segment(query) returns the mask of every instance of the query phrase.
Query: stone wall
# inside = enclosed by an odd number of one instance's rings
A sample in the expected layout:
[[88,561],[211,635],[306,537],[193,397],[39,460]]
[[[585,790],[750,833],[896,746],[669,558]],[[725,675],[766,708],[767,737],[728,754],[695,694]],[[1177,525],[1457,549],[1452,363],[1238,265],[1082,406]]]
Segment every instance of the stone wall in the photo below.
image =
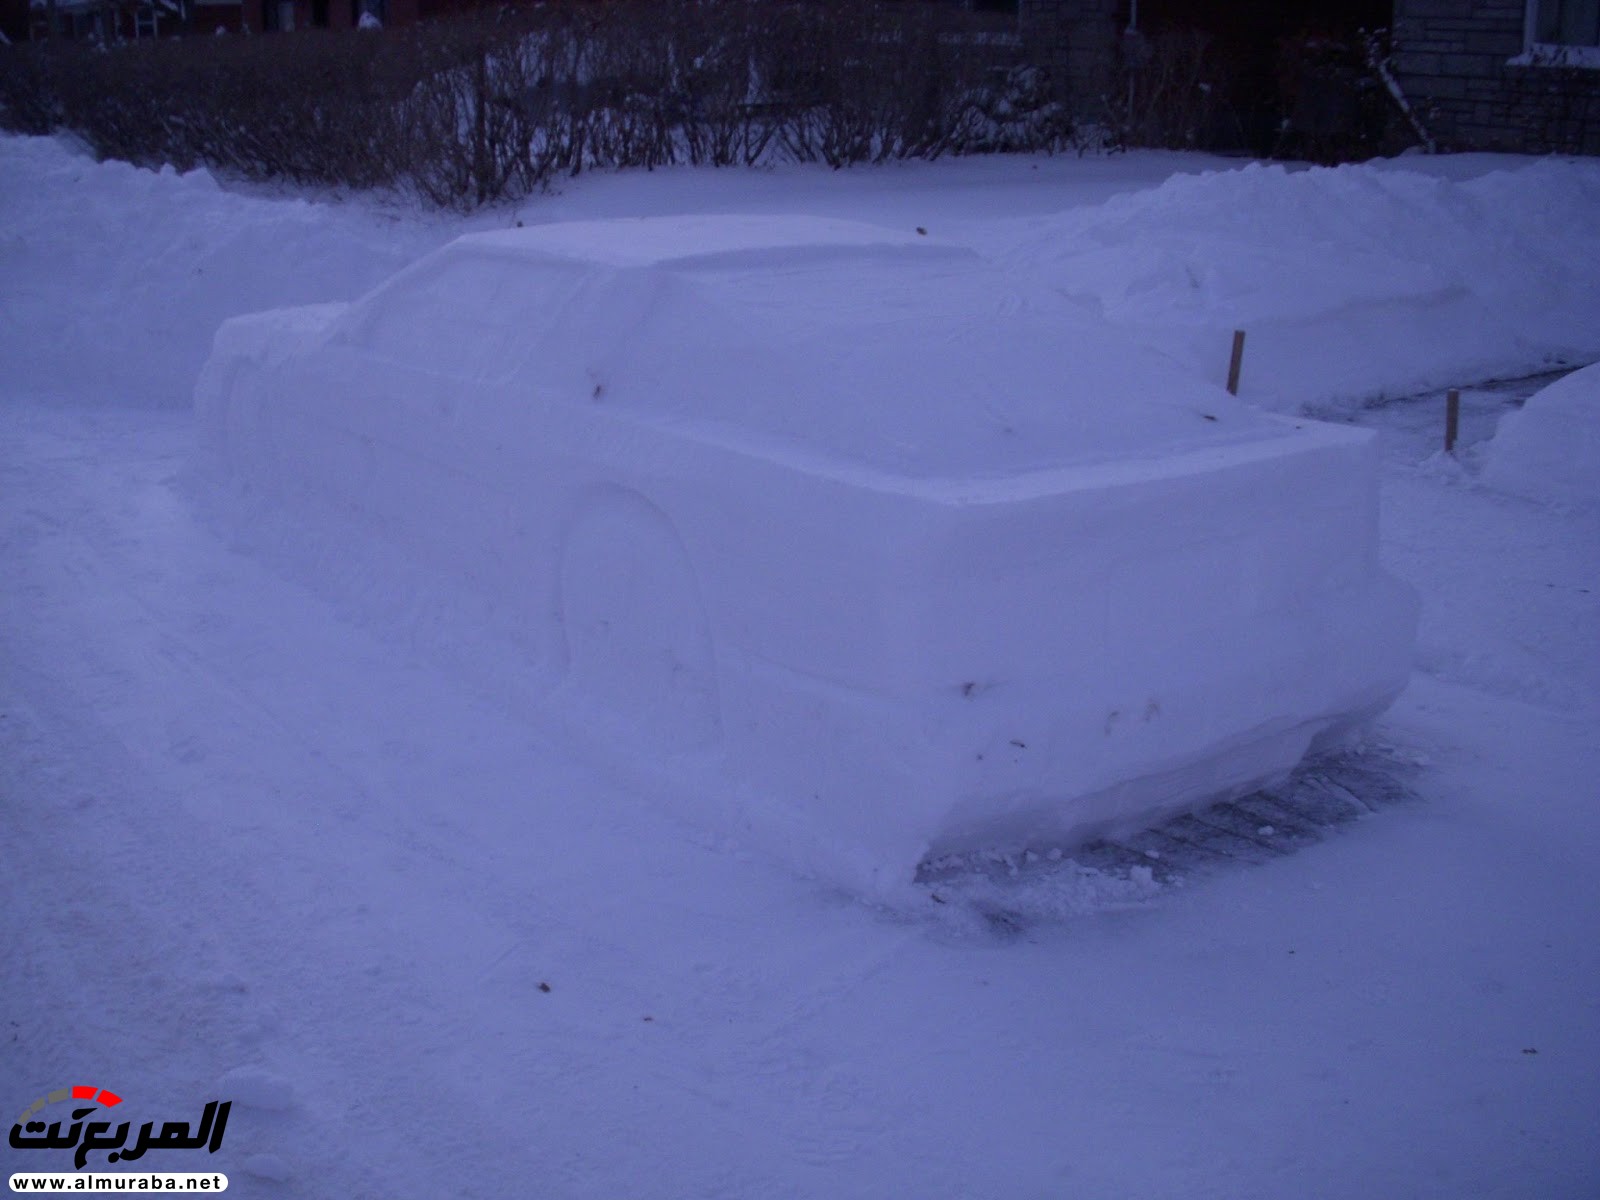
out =
[[1600,70],[1506,65],[1524,51],[1525,0],[1396,0],[1393,32],[1395,73],[1409,101],[1440,148],[1600,154]]

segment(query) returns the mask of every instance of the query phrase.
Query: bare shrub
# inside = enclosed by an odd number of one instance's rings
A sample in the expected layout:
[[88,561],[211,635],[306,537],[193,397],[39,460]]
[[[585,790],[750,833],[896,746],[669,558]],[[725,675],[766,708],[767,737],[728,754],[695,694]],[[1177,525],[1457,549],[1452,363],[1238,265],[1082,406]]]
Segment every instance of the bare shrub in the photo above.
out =
[[1228,84],[1235,73],[1212,37],[1203,31],[1169,28],[1141,45],[1137,63],[1126,74],[1125,94],[1115,97],[1108,119],[1128,143],[1172,149],[1212,148],[1219,142],[1219,126],[1238,124],[1228,105]]
[[1493,112],[1509,128],[1520,124],[1526,131],[1526,148],[1533,152],[1600,155],[1600,88],[1595,85],[1593,68],[1564,65],[1559,57],[1539,66],[1509,69]]
[[1009,48],[984,39],[984,26],[961,18],[967,15],[932,6],[885,7],[835,3],[796,5],[784,10],[784,36],[769,47],[774,53],[763,63],[766,86],[783,114],[778,137],[788,155],[800,161],[823,161],[834,167],[901,158],[928,158],[980,148],[987,101],[1014,57]]
[[55,73],[55,60],[40,44],[23,44],[0,49],[0,126],[15,132],[33,135],[46,135],[63,124]]
[[[31,86],[44,86],[20,112],[48,113],[50,127],[66,127],[79,135],[101,156],[151,164],[169,162],[185,170],[202,162],[258,178],[282,177],[301,182],[367,187],[392,182],[407,169],[397,131],[397,102],[418,80],[416,57],[399,41],[311,33],[293,38],[221,38],[192,41],[147,41],[106,49],[70,44],[28,48],[23,60],[36,59],[45,66],[32,72]],[[5,121],[14,128],[24,127],[10,98],[13,61],[0,55],[0,95],[6,95]]]
[[468,207],[529,193],[557,176],[594,168],[753,164],[781,159],[848,164],[991,150],[1054,149],[1068,132],[1060,111],[1037,99],[1052,92],[1021,67],[1016,39],[997,35],[993,21],[954,7],[857,3],[850,0],[556,0],[397,31],[327,32],[137,43],[101,49],[65,44],[0,52],[0,123],[35,133],[63,126],[80,134],[100,155],[144,163],[207,164],[253,177],[352,187],[405,186],[438,205]]

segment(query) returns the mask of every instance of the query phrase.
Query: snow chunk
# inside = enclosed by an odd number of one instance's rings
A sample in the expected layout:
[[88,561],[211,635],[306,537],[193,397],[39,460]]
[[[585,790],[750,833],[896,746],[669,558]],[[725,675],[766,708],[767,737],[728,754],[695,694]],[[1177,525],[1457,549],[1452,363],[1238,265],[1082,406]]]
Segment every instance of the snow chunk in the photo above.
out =
[[1513,67],[1566,68],[1600,70],[1600,46],[1556,44],[1534,44],[1522,53],[1507,60],[1505,65]]
[[289,1180],[293,1173],[288,1163],[277,1155],[263,1153],[251,1155],[245,1159],[241,1165],[245,1174],[268,1181],[281,1183]]
[[293,1085],[288,1081],[261,1068],[246,1066],[227,1071],[218,1081],[218,1090],[223,1097],[241,1106],[270,1111],[288,1111],[296,1104]]
[[1538,391],[1519,411],[1504,416],[1489,447],[1483,477],[1494,488],[1543,501],[1576,505],[1600,505],[1600,362],[1568,375]]
[[1203,378],[1225,379],[1233,329],[1248,332],[1240,394],[1277,411],[1455,385],[1463,381],[1524,373],[1542,356],[1580,359],[1600,354],[1600,233],[1591,217],[1600,201],[1600,167],[1589,161],[1543,160],[1461,182],[1382,164],[1307,170],[1255,165],[1240,170],[1174,177],[1160,186],[1030,223],[1003,255],[1008,264],[1043,279],[1140,341],[1174,357]]

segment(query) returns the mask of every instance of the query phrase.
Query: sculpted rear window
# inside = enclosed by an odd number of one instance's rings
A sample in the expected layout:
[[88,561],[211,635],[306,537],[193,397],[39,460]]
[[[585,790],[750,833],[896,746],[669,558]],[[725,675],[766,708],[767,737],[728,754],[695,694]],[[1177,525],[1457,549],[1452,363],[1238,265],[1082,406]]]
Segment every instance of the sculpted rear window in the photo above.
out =
[[350,341],[377,358],[431,373],[482,379],[504,378],[521,364],[577,286],[577,272],[562,264],[461,254],[410,273],[370,300],[348,334]]

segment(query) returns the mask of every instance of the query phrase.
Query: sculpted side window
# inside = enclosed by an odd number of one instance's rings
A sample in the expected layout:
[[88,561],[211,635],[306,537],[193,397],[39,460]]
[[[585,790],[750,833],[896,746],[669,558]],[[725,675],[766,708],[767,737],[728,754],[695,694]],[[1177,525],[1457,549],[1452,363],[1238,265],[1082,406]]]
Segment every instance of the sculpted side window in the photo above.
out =
[[504,378],[522,364],[578,285],[577,272],[561,265],[462,254],[403,280],[373,298],[348,334],[349,340],[377,358],[413,369],[462,378],[489,380]]

